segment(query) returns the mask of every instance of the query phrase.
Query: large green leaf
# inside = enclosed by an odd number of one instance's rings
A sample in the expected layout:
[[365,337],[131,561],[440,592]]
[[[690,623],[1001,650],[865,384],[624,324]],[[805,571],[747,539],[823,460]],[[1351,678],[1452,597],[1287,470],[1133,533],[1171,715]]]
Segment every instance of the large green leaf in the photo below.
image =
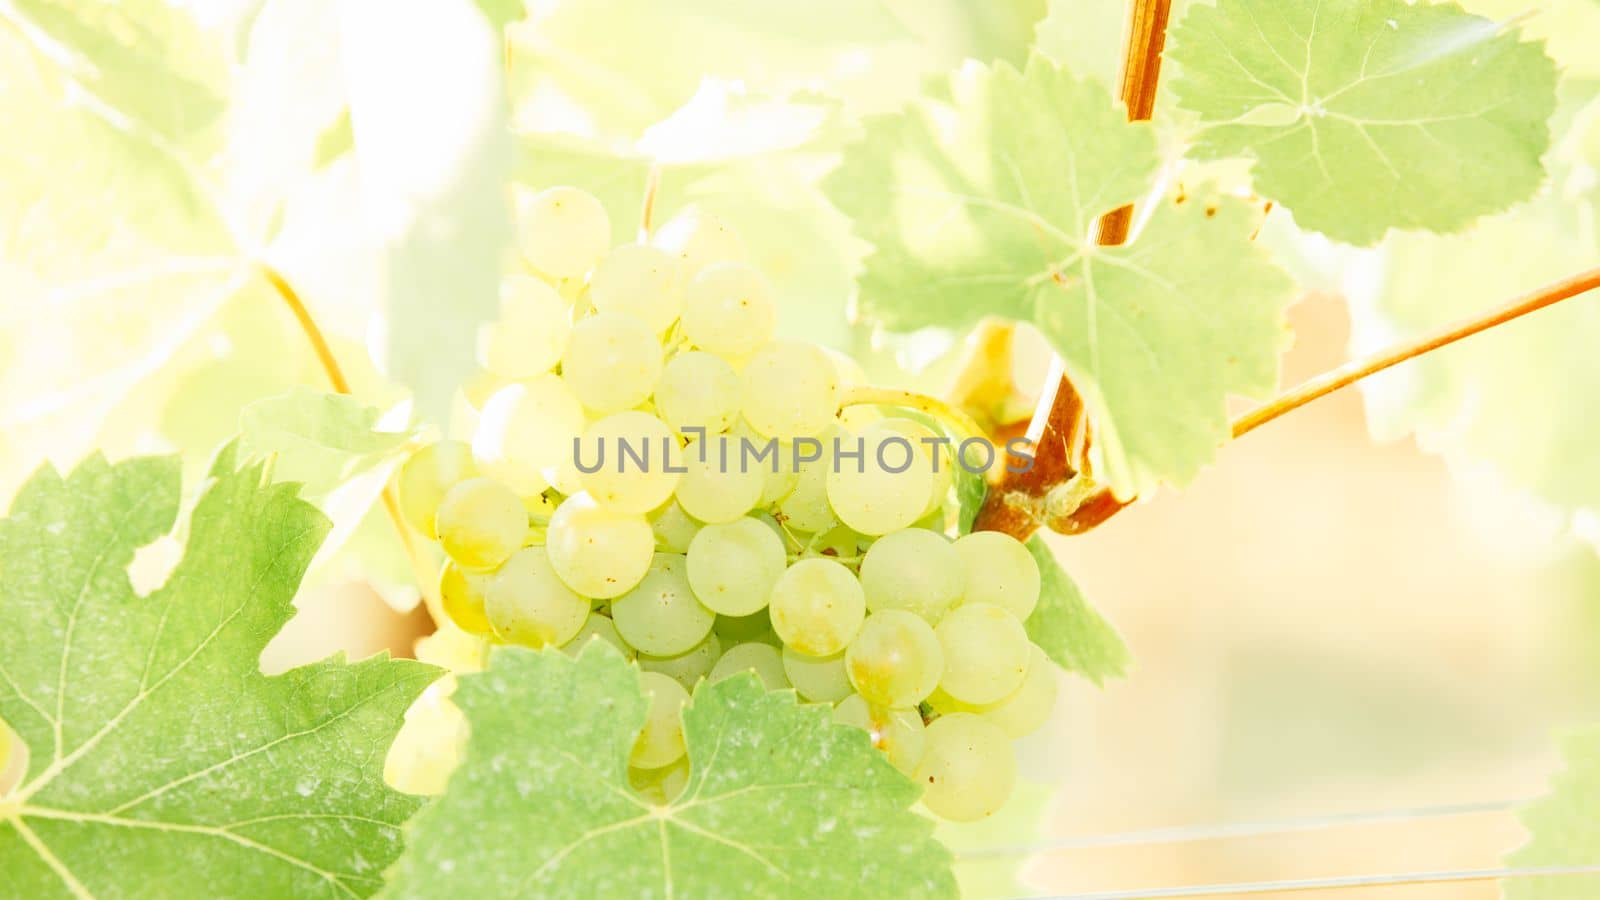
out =
[[[1600,728],[1589,728],[1569,735],[1560,743],[1567,768],[1553,778],[1549,793],[1525,807],[1520,816],[1532,839],[1508,858],[1508,864],[1517,867],[1582,867],[1600,865],[1600,819],[1595,813],[1600,797]],[[1505,886],[1506,900],[1589,900],[1600,892],[1600,874],[1565,874],[1508,881]]]
[[278,480],[300,482],[308,491],[321,492],[334,488],[352,476],[397,453],[409,436],[408,432],[377,429],[381,412],[347,394],[336,394],[298,386],[286,393],[255,401],[240,412],[239,422],[244,447],[254,453],[269,453],[274,456],[273,473]]
[[875,245],[858,284],[862,315],[892,329],[965,328],[987,314],[1031,321],[1050,339],[1087,404],[1104,464],[1097,470],[1124,497],[1147,492],[1160,480],[1188,481],[1228,436],[1224,398],[1231,393],[1262,395],[1274,387],[1291,284],[1248,239],[1259,216],[1240,200],[1197,197],[1159,204],[1131,245],[1096,246],[1092,227],[1100,214],[1137,199],[1148,190],[1158,169],[1154,137],[1146,124],[1129,124],[1103,88],[1036,56],[1022,73],[1006,65],[967,68],[952,82],[953,107],[927,100],[903,114],[869,121],[865,138],[847,149],[842,166],[824,182],[830,198],[855,218],[857,232]]
[[[1600,390],[1600,368],[1595,365],[1595,348],[1600,342],[1600,299],[1593,292],[1536,313],[1366,380],[1362,385],[1371,431],[1382,440],[1415,434],[1421,447],[1458,461],[1490,464],[1503,480],[1580,519],[1600,514],[1600,472],[1592,451],[1600,435],[1591,400]],[[1548,158],[1554,179],[1538,197],[1502,215],[1486,218],[1459,236],[1391,235],[1371,270],[1380,277],[1352,279],[1345,292],[1352,312],[1354,351],[1369,352],[1484,312],[1541,285],[1592,268],[1600,258],[1599,202],[1591,180],[1600,156],[1600,101],[1589,87],[1569,103],[1562,136]]]
[[378,658],[350,665],[336,658],[268,678],[259,672],[258,655],[293,613],[290,600],[328,524],[288,486],[268,484],[259,464],[234,470],[232,451],[224,452],[189,522],[187,551],[164,587],[137,597],[125,571],[135,551],[171,528],[179,506],[178,462],[169,458],[139,458],[113,465],[92,457],[65,478],[46,467],[22,489],[0,531],[0,713],[30,750],[30,769],[17,791],[0,802],[0,893],[14,897],[163,896],[201,891],[212,896],[366,896],[378,888],[382,868],[400,852],[400,825],[418,804],[382,784],[382,759],[408,705],[436,674],[429,666]]
[[1515,31],[1449,4],[1414,4],[1396,0],[1326,0],[1317,3],[1274,0],[1223,0],[1216,6],[1195,6],[1174,31],[1167,56],[1180,69],[1171,84],[1183,107],[1199,114],[1206,125],[1196,149],[1206,157],[1253,156],[1257,190],[1291,209],[1300,225],[1353,244],[1374,244],[1389,227],[1455,231],[1479,215],[1502,210],[1533,193],[1544,176],[1539,159],[1549,143],[1546,121],[1555,106],[1555,67],[1538,45],[1521,42]]
[[626,769],[630,748],[646,716],[637,671],[602,642],[595,642],[575,660],[557,652],[499,651],[487,673],[463,677],[454,699],[468,717],[472,735],[463,761],[442,797],[408,826],[408,849],[392,871],[387,897],[542,895],[584,897],[929,897],[955,894],[948,853],[932,839],[933,823],[910,811],[919,791],[870,747],[863,734],[832,723],[826,707],[797,706],[791,692],[766,693],[752,677],[742,676],[699,687],[682,716],[692,770],[680,797],[664,806],[654,806],[629,788]]

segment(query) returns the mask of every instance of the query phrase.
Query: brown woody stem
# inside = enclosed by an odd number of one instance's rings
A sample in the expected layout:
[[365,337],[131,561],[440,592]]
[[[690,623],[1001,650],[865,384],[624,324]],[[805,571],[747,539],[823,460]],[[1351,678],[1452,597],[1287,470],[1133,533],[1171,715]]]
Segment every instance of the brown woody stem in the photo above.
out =
[[[1058,512],[1050,510],[1047,498],[1051,491],[1084,471],[1089,429],[1082,400],[1068,379],[1054,369],[1028,431],[1034,442],[1035,463],[1027,473],[1007,473],[1001,483],[991,488],[972,526],[976,530],[998,530],[1025,541],[1043,524],[1063,533],[1076,533],[1094,527],[1124,506],[1104,491],[1091,494],[1076,509]],[[1171,0],[1133,0],[1130,10],[1120,90],[1130,121],[1148,120],[1153,112]],[[1104,214],[1098,224],[1097,243],[1114,246],[1125,242],[1133,216],[1130,204]]]

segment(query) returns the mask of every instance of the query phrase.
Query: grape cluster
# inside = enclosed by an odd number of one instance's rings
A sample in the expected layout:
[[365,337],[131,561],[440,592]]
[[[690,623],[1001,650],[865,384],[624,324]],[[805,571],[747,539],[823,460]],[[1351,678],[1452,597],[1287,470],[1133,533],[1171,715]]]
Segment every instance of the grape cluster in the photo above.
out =
[[[665,225],[651,242],[610,246],[611,226],[600,202],[583,191],[560,186],[530,197],[520,209],[524,269],[504,280],[501,314],[480,341],[484,377],[468,391],[476,416],[470,442],[442,440],[415,452],[397,475],[401,508],[412,526],[438,541],[448,558],[438,582],[442,607],[458,628],[493,642],[572,649],[600,638],[639,664],[650,713],[630,757],[636,787],[663,800],[672,797],[688,777],[680,710],[696,687],[751,669],[768,689],[792,688],[807,702],[832,704],[836,720],[863,728],[892,764],[924,786],[926,807],[944,818],[969,821],[994,812],[1010,794],[1016,771],[1010,740],[1038,729],[1052,708],[1057,684],[1050,663],[1023,630],[1041,589],[1037,563],[1017,540],[993,531],[946,538],[954,472],[950,446],[922,421],[855,406],[839,409],[843,387],[861,378],[854,361],[817,346],[775,339],[776,306],[771,286],[745,259],[739,238],[713,217],[690,212]],[[744,447],[777,449],[749,465]],[[807,441],[820,456],[794,452]]]

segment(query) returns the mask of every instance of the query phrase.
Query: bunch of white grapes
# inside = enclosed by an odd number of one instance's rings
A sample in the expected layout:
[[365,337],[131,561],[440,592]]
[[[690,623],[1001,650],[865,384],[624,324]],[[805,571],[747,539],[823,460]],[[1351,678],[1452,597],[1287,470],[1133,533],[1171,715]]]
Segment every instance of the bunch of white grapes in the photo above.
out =
[[[665,802],[688,778],[681,710],[696,687],[751,669],[770,691],[791,688],[806,702],[832,705],[836,720],[863,728],[892,764],[922,785],[927,808],[950,820],[971,820],[993,813],[1011,793],[1016,767],[1010,740],[1038,729],[1052,709],[1057,685],[1051,665],[1023,628],[1040,595],[1040,573],[1030,553],[1012,537],[991,531],[947,538],[954,472],[949,444],[924,422],[863,407],[840,408],[843,386],[860,379],[852,360],[813,345],[776,339],[774,289],[746,260],[739,238],[712,217],[688,212],[647,241],[611,247],[611,225],[600,202],[581,190],[559,186],[526,199],[520,209],[522,270],[504,280],[501,314],[480,342],[484,377],[468,393],[476,416],[471,441],[439,441],[416,452],[397,475],[401,506],[412,527],[438,541],[448,558],[439,580],[440,604],[457,627],[490,642],[574,649],[598,637],[640,667],[650,713],[630,757],[635,787]],[[745,447],[777,449],[752,463]]]

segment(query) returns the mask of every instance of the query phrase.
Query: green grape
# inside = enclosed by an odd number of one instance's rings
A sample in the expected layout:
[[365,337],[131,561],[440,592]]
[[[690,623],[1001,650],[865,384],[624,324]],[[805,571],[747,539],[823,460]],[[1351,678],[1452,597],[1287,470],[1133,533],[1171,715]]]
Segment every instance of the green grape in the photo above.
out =
[[446,493],[439,505],[436,519],[440,542],[447,554],[464,568],[471,571],[485,571],[497,567],[522,546],[528,534],[529,525],[526,510],[519,496],[496,479],[479,477],[460,481]]
[[705,638],[685,653],[665,657],[640,654],[637,660],[642,670],[660,673],[671,677],[692,692],[699,680],[708,676],[721,654],[721,642],[715,633],[709,633]]
[[597,310],[626,314],[644,323],[658,334],[665,331],[678,317],[683,306],[677,260],[664,250],[644,244],[624,244],[613,248],[593,271],[589,287],[589,299]]
[[1038,564],[1024,544],[1007,534],[994,531],[979,531],[959,537],[953,546],[964,571],[964,599],[966,603],[990,603],[1004,608],[1020,621],[1025,621],[1036,606],[1042,584]]
[[687,553],[692,541],[702,526],[685,512],[680,504],[675,500],[670,500],[651,513],[649,519],[651,527],[656,539],[656,546],[659,551],[674,553]]
[[[763,466],[764,478],[763,490],[757,506],[768,508],[779,504],[794,492],[799,482],[799,472],[790,465],[791,460],[780,460],[778,467]],[[821,500],[826,507],[825,489]]]
[[638,584],[650,566],[654,553],[655,539],[648,522],[642,515],[620,513],[602,506],[586,493],[577,493],[564,500],[550,521],[546,538],[550,560],[561,580],[583,596],[604,599],[620,596]]
[[684,471],[677,486],[676,499],[688,514],[705,523],[725,523],[735,521],[751,510],[759,500],[766,481],[765,472],[753,465],[741,469],[741,446],[738,440],[719,435],[704,441],[692,441],[683,448],[680,458]]
[[771,339],[776,323],[776,304],[771,286],[756,269],[739,263],[718,263],[705,268],[687,285],[681,324],[684,335],[694,347],[726,358],[741,359],[756,351]]
[[687,784],[690,770],[689,760],[685,755],[672,763],[658,769],[645,769],[630,767],[628,771],[630,786],[647,800],[659,806],[666,806],[679,795]]
[[1013,692],[1022,684],[1029,664],[1031,645],[1020,622],[1002,607],[992,604],[968,602],[958,607],[943,618],[935,630],[944,653],[944,671],[938,686],[956,700],[973,704],[987,704],[997,702]]
[[649,398],[662,372],[662,347],[655,334],[644,323],[620,313],[596,312],[580,320],[574,327],[561,363],[563,378],[586,409],[603,414],[637,407]]
[[[427,689],[405,712],[403,723],[390,746],[384,765],[384,779],[387,784],[405,793],[422,796],[436,796],[444,793],[448,782],[464,753],[468,736],[466,717],[449,698],[455,687],[454,675],[447,675]],[[0,777],[4,776],[4,766],[0,764]]]
[[713,628],[725,647],[740,643],[755,642],[767,643],[781,647],[781,643],[772,628],[769,612],[765,607],[756,612],[746,616],[734,616],[718,615]]
[[481,330],[478,349],[480,362],[485,369],[497,376],[510,380],[532,377],[549,371],[559,362],[572,327],[570,304],[543,280],[525,275],[510,275],[501,285],[499,318]]
[[690,545],[687,560],[689,581],[701,603],[723,616],[747,616],[761,611],[767,604],[774,586],[786,569],[787,559],[782,542],[769,526],[753,518],[742,518],[728,523],[707,525],[698,532]]
[[708,680],[713,683],[746,671],[754,671],[766,690],[778,690],[789,686],[779,649],[767,643],[751,642],[736,645],[726,650],[713,667]]
[[[776,506],[779,517],[787,526],[798,531],[814,534],[823,532],[839,524],[828,499],[827,482],[831,461],[833,438],[845,436],[842,430],[833,426],[815,439],[823,446],[820,458],[799,463],[792,490]],[[779,452],[785,457],[784,464],[792,463],[794,456],[793,447],[780,446]]]
[[624,640],[641,652],[655,656],[675,656],[689,651],[709,634],[716,616],[696,599],[687,579],[685,557],[674,554],[655,554],[644,577],[628,592],[611,602],[612,618]]
[[537,649],[547,646],[561,646],[573,640],[586,623],[591,607],[589,600],[578,595],[559,578],[551,564],[545,547],[534,546],[518,551],[489,579],[485,591],[485,610],[496,634],[505,641]]
[[785,645],[781,654],[784,671],[788,682],[793,685],[800,696],[810,701],[832,703],[839,701],[851,693],[851,684],[845,668],[845,657],[842,652],[823,657],[809,657]]
[[439,581],[439,588],[441,604],[449,619],[464,632],[480,636],[492,636],[494,631],[485,611],[485,600],[484,591],[489,576],[467,572],[453,560],[447,560],[441,570]]
[[843,525],[838,525],[821,534],[816,535],[806,543],[806,553],[832,558],[841,561],[849,561],[859,559],[862,546],[872,544],[871,539]]
[[861,587],[853,574],[841,564],[825,559],[811,558],[799,561],[785,571],[773,588],[769,604],[774,630],[784,643],[803,653],[814,656],[826,656],[842,651],[856,635],[864,619],[865,603]]
[[645,671],[640,673],[640,687],[648,703],[646,721],[632,748],[629,761],[632,766],[644,769],[656,769],[670,764],[682,757],[686,751],[682,720],[682,709],[689,699],[688,692],[678,682],[663,674]]
[[819,434],[834,421],[839,397],[839,387],[835,367],[825,352],[813,345],[796,342],[781,341],[768,344],[756,352],[740,373],[740,408],[745,419],[756,432],[764,436],[787,440]]
[[700,351],[687,351],[676,355],[666,364],[655,390],[654,399],[658,414],[680,434],[687,428],[704,428],[707,434],[721,433],[732,427],[738,418],[740,403],[740,376],[729,363],[712,354]]
[[[826,477],[826,491],[830,506],[841,521],[855,530],[867,535],[882,535],[909,526],[923,515],[933,488],[933,473],[912,443],[881,422],[867,427],[859,435],[843,437],[840,442],[841,451]],[[842,455],[862,451],[861,461]],[[907,466],[901,471],[892,471],[902,465]]]
[[916,465],[926,466],[932,474],[932,486],[928,503],[923,515],[930,515],[940,510],[954,484],[956,469],[954,457],[949,443],[937,443],[939,436],[933,429],[918,421],[902,417],[890,417],[880,420],[882,426],[905,438],[922,453]]
[[922,800],[929,810],[947,820],[963,822],[981,819],[996,812],[1009,798],[1015,781],[1016,765],[1013,750],[1005,734],[998,726],[975,714],[957,712],[942,716],[927,726],[925,751],[914,771],[913,780],[924,789]]
[[421,448],[411,455],[401,467],[396,478],[398,501],[403,516],[412,528],[431,539],[437,539],[435,520],[437,509],[445,493],[457,483],[476,474],[470,446],[458,441],[438,441]]
[[519,494],[528,497],[540,494],[549,487],[548,474],[565,461],[570,462],[573,441],[585,428],[585,416],[579,401],[562,378],[549,373],[511,383],[495,392],[484,405],[472,442],[473,455],[481,472],[501,480]]
[[925,724],[917,709],[890,710],[872,707],[859,694],[851,694],[838,703],[834,711],[834,721],[866,730],[873,746],[885,753],[889,762],[904,774],[911,775],[925,751]]
[[675,217],[660,228],[655,235],[654,244],[674,255],[679,264],[680,276],[686,280],[691,279],[707,266],[719,262],[739,262],[747,258],[742,242],[736,233],[717,217],[698,210],[691,210]]
[[894,709],[914,707],[931,694],[939,684],[944,666],[943,649],[932,627],[917,614],[897,609],[877,611],[866,618],[859,633],[846,649],[846,667],[850,683],[858,694],[873,705]]
[[634,659],[637,655],[637,651],[626,643],[619,634],[611,618],[597,611],[591,610],[577,634],[573,639],[562,646],[563,651],[574,656],[594,640],[598,639],[613,646],[627,659]]
[[525,259],[537,270],[555,278],[564,279],[580,278],[592,269],[605,253],[611,242],[611,226],[604,206],[592,195],[574,187],[552,187],[535,195],[519,198],[520,248]]
[[997,725],[1011,739],[1019,739],[1035,732],[1048,720],[1057,699],[1059,683],[1054,665],[1040,648],[1035,645],[1031,649],[1027,672],[1021,685],[1007,697],[995,703],[979,706],[964,704],[945,695],[942,706],[950,711],[975,712]]
[[944,535],[926,529],[909,528],[884,535],[867,550],[860,567],[860,578],[869,611],[900,609],[915,613],[934,625],[961,599],[966,577],[954,546]]
[[605,507],[626,513],[649,513],[671,498],[680,478],[674,464],[669,465],[669,455],[677,456],[677,443],[671,431],[659,418],[648,413],[630,410],[609,415],[591,424],[579,439],[576,451],[584,468],[594,468],[593,473],[579,470],[578,479],[584,490]]

